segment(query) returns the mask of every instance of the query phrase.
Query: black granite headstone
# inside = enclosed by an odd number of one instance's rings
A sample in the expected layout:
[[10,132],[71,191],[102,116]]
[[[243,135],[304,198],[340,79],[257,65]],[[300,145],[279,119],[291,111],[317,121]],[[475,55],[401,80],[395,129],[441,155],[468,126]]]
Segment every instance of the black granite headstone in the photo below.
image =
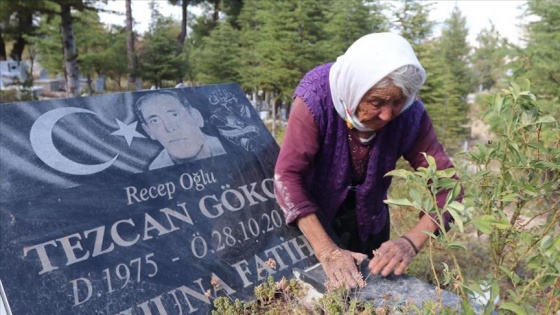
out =
[[[211,86],[111,94],[89,97],[0,105],[0,279],[9,308],[13,314],[207,314],[212,307],[212,298],[228,295],[232,298],[252,299],[254,287],[271,274],[275,279],[291,276],[292,267],[305,268],[317,262],[310,246],[300,232],[285,226],[273,192],[273,169],[279,148],[238,85],[228,84]],[[277,266],[273,270],[266,262],[272,258]]]

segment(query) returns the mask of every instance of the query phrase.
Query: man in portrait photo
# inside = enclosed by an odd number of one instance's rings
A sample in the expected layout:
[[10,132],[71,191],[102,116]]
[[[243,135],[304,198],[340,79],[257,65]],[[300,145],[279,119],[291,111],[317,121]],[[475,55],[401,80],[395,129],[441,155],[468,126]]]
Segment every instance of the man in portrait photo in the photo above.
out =
[[201,129],[204,125],[204,120],[199,111],[191,106],[186,99],[173,90],[161,90],[143,96],[136,101],[134,105],[135,110],[142,123],[142,128],[152,140],[157,140],[163,147],[163,151],[148,165],[150,170],[226,154],[226,152],[218,138],[207,135]]

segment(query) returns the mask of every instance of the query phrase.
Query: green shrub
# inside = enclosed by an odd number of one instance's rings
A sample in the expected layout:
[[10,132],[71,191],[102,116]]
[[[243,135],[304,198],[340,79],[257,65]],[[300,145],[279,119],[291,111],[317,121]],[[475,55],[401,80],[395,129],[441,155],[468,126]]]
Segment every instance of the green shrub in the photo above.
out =
[[[458,193],[459,183],[452,179],[453,171],[437,171],[432,157],[426,156],[429,166],[415,171],[399,169],[389,174],[404,179],[409,188],[407,198],[391,198],[387,203],[403,207],[409,207],[427,213],[435,213],[441,223],[441,211],[449,211],[455,220],[451,231],[431,236],[429,258],[435,284],[454,289],[463,299],[466,312],[472,312],[469,306],[473,296],[487,296],[479,300],[484,309],[484,314],[491,314],[495,309],[503,313],[528,314],[553,314],[559,310],[560,282],[560,239],[558,235],[560,200],[558,193],[560,189],[560,124],[558,119],[543,113],[527,82],[523,87],[511,82],[510,87],[494,96],[486,114],[496,136],[490,143],[481,145],[466,154],[470,163],[478,168],[477,173],[463,173],[461,182],[467,194],[463,203],[454,201]],[[473,230],[481,241],[486,239],[488,258],[479,266],[489,266],[488,272],[484,276],[471,273],[466,278],[465,271],[473,268],[462,263],[472,250],[464,235]],[[435,195],[443,189],[449,191],[445,206],[440,210],[436,205]],[[441,257],[434,258],[432,243],[437,243],[448,256],[448,263],[441,262]],[[540,219],[542,224],[531,224]]]

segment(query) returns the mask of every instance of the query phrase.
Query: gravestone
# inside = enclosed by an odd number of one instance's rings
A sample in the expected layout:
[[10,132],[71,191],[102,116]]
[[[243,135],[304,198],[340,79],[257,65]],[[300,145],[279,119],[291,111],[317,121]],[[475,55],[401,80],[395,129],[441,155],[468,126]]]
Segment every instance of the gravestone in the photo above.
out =
[[[394,309],[405,308],[414,304],[417,308],[422,309],[428,303],[436,303],[457,312],[461,313],[463,309],[461,303],[461,298],[457,295],[451,292],[443,290],[437,290],[436,287],[406,274],[398,276],[391,274],[386,277],[372,275],[368,268],[369,260],[365,259],[359,266],[360,271],[364,278],[365,286],[361,288],[356,288],[350,294],[363,301],[371,301],[377,307],[389,307]],[[297,268],[293,269],[297,278],[310,285],[318,292],[323,295],[326,291],[325,284],[328,278],[319,263],[304,270]],[[473,304],[473,307],[477,312],[481,310],[479,305]]]
[[104,75],[100,75],[95,81],[95,92],[103,92],[105,89],[106,82],[106,78]]
[[7,61],[3,60],[0,63],[0,81],[4,86],[15,84],[20,84],[24,82],[27,78],[27,72],[26,72],[28,68],[27,64],[20,62],[12,60]]
[[38,80],[39,79],[43,79],[41,80],[49,79],[49,77],[48,73],[46,69],[42,68],[40,71]]
[[[110,94],[88,97],[0,105],[0,284],[3,288],[2,299],[9,314],[154,314],[208,314],[214,297],[224,296],[246,300],[253,298],[253,288],[271,275],[276,279],[292,277],[292,268],[306,268],[317,263],[311,247],[300,232],[286,227],[273,192],[273,170],[279,148],[238,85],[228,84],[210,86]],[[266,262],[275,260],[276,269]]]

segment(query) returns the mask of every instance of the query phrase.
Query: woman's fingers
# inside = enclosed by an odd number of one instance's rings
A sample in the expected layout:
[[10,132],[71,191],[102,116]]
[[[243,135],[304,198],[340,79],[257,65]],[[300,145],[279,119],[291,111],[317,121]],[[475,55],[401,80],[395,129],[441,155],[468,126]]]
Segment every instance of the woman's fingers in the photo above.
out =
[[329,255],[330,259],[324,259],[321,263],[329,279],[328,285],[335,287],[344,286],[348,288],[354,288],[360,285],[361,281],[363,281],[362,277],[357,267],[357,263],[368,257],[362,254],[339,249],[336,249],[333,253]]
[[395,275],[402,275],[410,263],[412,259],[413,258],[409,258],[407,259],[405,258],[394,271]]
[[402,239],[398,239],[384,242],[381,247],[374,252],[374,257],[368,266],[372,274],[376,275],[380,274],[383,276],[387,276],[394,271],[396,275],[402,274],[411,261],[415,254],[414,251],[406,241]]
[[364,254],[355,252],[350,252],[354,260],[355,260],[357,265],[360,265],[363,261],[364,260],[368,258],[368,256]]

